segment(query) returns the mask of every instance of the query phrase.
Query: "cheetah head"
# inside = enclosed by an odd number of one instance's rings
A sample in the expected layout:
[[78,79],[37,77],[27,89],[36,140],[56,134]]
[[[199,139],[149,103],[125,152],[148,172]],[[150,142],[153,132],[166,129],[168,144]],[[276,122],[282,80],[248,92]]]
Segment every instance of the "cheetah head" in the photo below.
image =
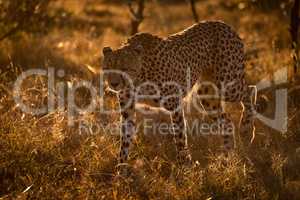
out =
[[142,55],[143,49],[142,45],[134,46],[127,45],[115,50],[114,50],[109,47],[103,47],[103,54],[104,57],[103,62],[103,70],[105,70],[105,78],[110,88],[116,91],[118,91],[131,84],[135,84],[139,75],[142,64]]

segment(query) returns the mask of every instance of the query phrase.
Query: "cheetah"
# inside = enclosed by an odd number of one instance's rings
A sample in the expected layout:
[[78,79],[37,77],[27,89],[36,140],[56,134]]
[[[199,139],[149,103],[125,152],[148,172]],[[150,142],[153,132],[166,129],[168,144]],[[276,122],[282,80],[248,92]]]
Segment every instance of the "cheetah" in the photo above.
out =
[[[136,103],[142,99],[156,106],[169,110],[177,153],[178,162],[182,163],[191,160],[187,140],[186,125],[182,103],[183,98],[191,91],[191,87],[199,82],[198,95],[209,96],[201,101],[201,106],[211,113],[210,118],[222,127],[221,133],[224,139],[224,149],[229,150],[234,149],[234,129],[230,128],[231,120],[230,115],[222,109],[222,102],[235,102],[243,104],[244,112],[241,122],[240,134],[247,134],[253,125],[253,121],[251,113],[251,92],[245,80],[244,48],[242,40],[230,26],[220,21],[205,21],[193,25],[182,31],[164,38],[147,33],[139,33],[129,38],[121,47],[114,50],[110,47],[103,47],[103,61],[102,65],[109,87],[117,93],[121,116],[121,137],[119,163],[127,163],[129,151],[136,128]],[[201,84],[207,82],[213,84]]]

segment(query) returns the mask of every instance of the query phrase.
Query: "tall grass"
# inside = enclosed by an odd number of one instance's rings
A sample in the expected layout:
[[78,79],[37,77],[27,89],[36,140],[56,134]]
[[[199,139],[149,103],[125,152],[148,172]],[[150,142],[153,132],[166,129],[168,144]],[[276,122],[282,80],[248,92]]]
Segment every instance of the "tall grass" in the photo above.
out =
[[[1,67],[0,84],[0,199],[223,199],[300,199],[300,155],[299,108],[296,103],[289,103],[288,131],[284,134],[275,131],[257,121],[257,135],[251,149],[243,157],[235,151],[226,156],[221,153],[217,137],[189,134],[189,140],[193,161],[192,166],[182,168],[176,164],[175,149],[171,135],[146,134],[140,129],[137,135],[129,162],[130,177],[117,176],[116,169],[119,144],[118,127],[114,132],[96,127],[118,122],[119,114],[106,115],[97,111],[84,115],[76,114],[74,126],[68,126],[68,110],[55,110],[44,115],[35,116],[22,112],[14,101],[12,91],[14,81],[21,72],[33,67],[44,68],[53,67],[57,70],[62,69],[66,71],[66,75],[55,83],[75,83],[81,80],[89,80],[93,78],[84,66],[100,67],[99,61],[102,47],[107,46],[117,47],[128,35],[129,15],[124,4],[105,1],[83,1],[76,3],[70,1],[57,1],[52,4],[52,9],[60,9],[68,14],[64,25],[59,25],[45,36],[23,34],[20,39],[2,42],[0,58]],[[248,54],[247,73],[249,82],[254,83],[265,77],[272,77],[273,72],[282,67],[291,66],[287,20],[276,13],[240,7],[228,7],[217,0],[212,1],[200,1],[197,5],[200,19],[221,19],[234,27],[245,41]],[[164,36],[180,30],[192,24],[193,20],[187,3],[167,4],[152,1],[146,4],[145,20],[141,26],[141,30]],[[47,78],[33,76],[27,80],[22,89],[22,98],[26,104],[35,107],[41,106],[47,103]],[[76,95],[76,105],[83,106],[89,102],[89,96],[86,91],[80,89]],[[267,90],[262,92],[269,99],[266,114],[272,117],[274,101],[274,91]],[[108,94],[105,98],[105,107],[117,108],[116,97]],[[80,122],[90,125],[90,129],[80,129]],[[297,89],[290,92],[290,97],[300,95]],[[139,115],[139,123],[148,116]],[[196,112],[190,119],[199,117]],[[230,112],[237,113],[236,106]],[[296,85],[287,85],[292,89]]]

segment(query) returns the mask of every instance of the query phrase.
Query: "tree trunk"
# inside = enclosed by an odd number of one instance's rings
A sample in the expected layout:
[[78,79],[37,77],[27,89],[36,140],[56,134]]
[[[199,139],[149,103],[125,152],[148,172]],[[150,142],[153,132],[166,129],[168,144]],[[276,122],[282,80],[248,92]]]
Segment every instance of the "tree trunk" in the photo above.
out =
[[140,25],[144,18],[143,11],[144,13],[145,4],[145,0],[138,0],[137,4],[137,8],[136,12],[132,6],[132,1],[129,1],[128,4],[129,10],[132,15],[131,25],[131,29],[130,34],[133,35],[137,33]]
[[199,22],[199,18],[196,10],[196,4],[195,0],[189,0],[190,6],[191,6],[191,10],[193,15],[194,20],[196,23]]
[[293,57],[294,65],[293,63],[294,78],[296,78],[298,70],[299,65],[298,52],[299,49],[298,44],[298,38],[299,20],[299,0],[294,0],[294,4],[291,11],[290,27],[290,31],[292,42]]

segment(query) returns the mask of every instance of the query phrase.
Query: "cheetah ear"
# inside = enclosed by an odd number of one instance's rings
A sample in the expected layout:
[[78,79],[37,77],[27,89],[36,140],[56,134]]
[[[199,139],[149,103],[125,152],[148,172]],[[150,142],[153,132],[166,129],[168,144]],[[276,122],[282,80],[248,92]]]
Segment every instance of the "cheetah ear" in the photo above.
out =
[[144,47],[143,46],[139,44],[140,45],[137,45],[134,49],[134,50],[138,55],[142,54],[143,50],[144,52]]
[[111,47],[104,47],[103,50],[103,54],[104,56],[109,54],[113,52],[112,51]]

